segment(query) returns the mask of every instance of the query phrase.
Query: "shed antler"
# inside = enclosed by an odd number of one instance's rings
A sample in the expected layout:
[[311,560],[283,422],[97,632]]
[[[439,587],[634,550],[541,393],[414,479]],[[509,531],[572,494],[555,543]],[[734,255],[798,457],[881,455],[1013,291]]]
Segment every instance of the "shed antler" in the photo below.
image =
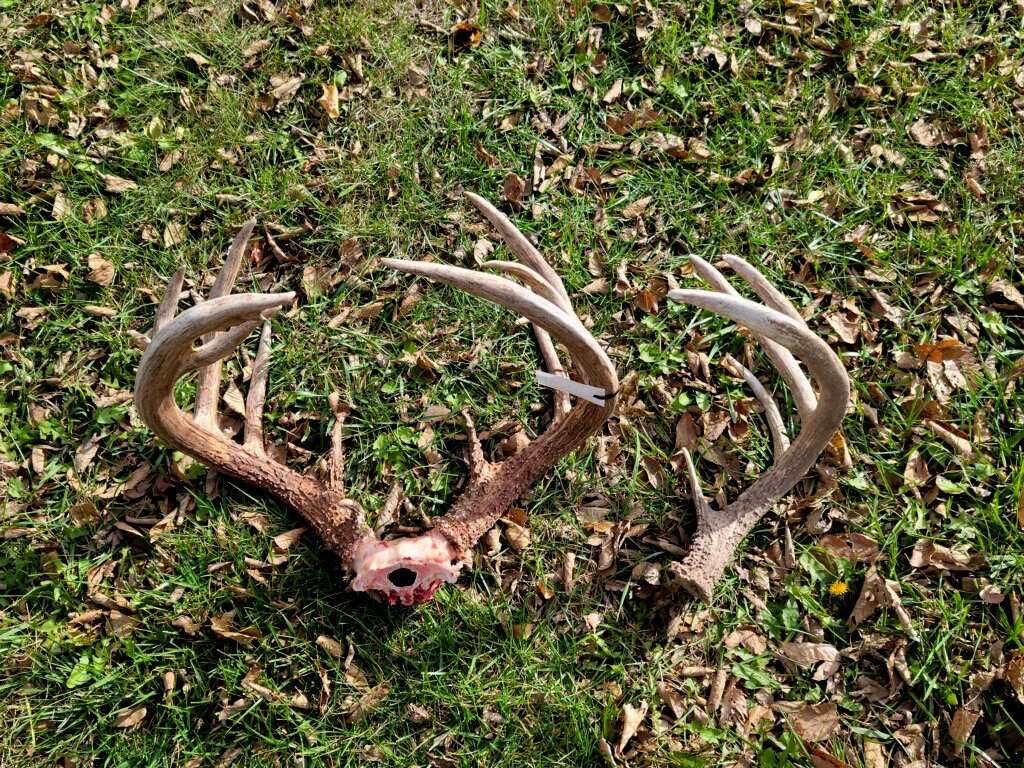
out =
[[[575,315],[560,279],[528,241],[502,214],[476,195],[469,197],[495,225],[521,263],[494,262],[488,265],[522,279],[529,290],[506,278],[455,267],[410,261],[384,260],[386,266],[444,282],[515,311],[532,321],[546,365],[552,373],[562,373],[552,337],[564,345],[584,382],[608,393],[600,407],[583,401],[570,408],[565,393],[556,393],[555,416],[547,431],[519,453],[497,464],[485,460],[468,412],[470,481],[448,514],[424,535],[382,541],[367,527],[361,505],[344,495],[342,425],[348,411],[335,393],[330,398],[335,417],[325,481],[302,475],[270,458],[265,451],[261,422],[270,352],[270,316],[293,301],[294,293],[229,295],[255,222],[248,222],[235,239],[208,299],[175,316],[183,281],[183,269],[172,276],[158,310],[152,337],[140,364],[135,384],[135,405],[142,420],[165,442],[218,470],[269,493],[300,513],[353,575],[352,589],[372,592],[388,602],[409,605],[430,600],[441,583],[455,581],[463,562],[476,542],[529,486],[559,459],[601,428],[614,406],[617,376],[605,353]],[[246,403],[244,435],[241,445],[223,434],[217,422],[221,362],[262,322],[262,330]],[[175,381],[192,370],[199,370],[195,416],[184,413],[174,401]]]
[[[799,435],[790,444],[779,409],[769,392],[751,372],[730,357],[726,362],[740,373],[764,409],[776,454],[773,466],[733,502],[720,510],[712,509],[702,493],[690,452],[682,449],[699,523],[689,552],[683,560],[671,566],[681,585],[695,596],[708,602],[715,586],[732,558],[738,545],[774,503],[790,491],[811,468],[840,425],[850,396],[849,378],[840,360],[822,339],[814,335],[790,301],[749,263],[738,257],[729,255],[722,257],[752,288],[765,305],[741,297],[717,269],[697,256],[690,257],[696,272],[716,290],[670,290],[669,298],[718,313],[749,329],[756,340],[761,344],[791,390],[802,425]],[[798,360],[805,365],[819,388],[817,396]]]

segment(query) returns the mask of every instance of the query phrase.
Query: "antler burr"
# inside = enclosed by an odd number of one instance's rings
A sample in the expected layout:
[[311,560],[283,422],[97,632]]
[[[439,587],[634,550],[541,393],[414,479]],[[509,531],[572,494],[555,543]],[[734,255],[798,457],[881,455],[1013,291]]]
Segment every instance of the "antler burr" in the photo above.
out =
[[[766,512],[802,479],[840,426],[850,395],[849,378],[839,358],[822,339],[813,333],[791,302],[754,267],[737,256],[723,256],[727,264],[748,283],[764,304],[743,298],[714,266],[699,257],[690,256],[695,271],[716,290],[670,290],[669,298],[720,314],[747,328],[765,350],[791,391],[803,427],[791,443],[775,400],[752,372],[730,358],[726,361],[738,370],[764,409],[775,451],[774,464],[735,500],[720,510],[712,509],[702,492],[692,457],[687,449],[682,449],[698,521],[690,551],[683,560],[670,566],[681,586],[700,599],[710,601],[714,587],[733,558],[737,547]],[[818,388],[817,395],[800,363],[804,364]]]
[[[362,506],[346,496],[343,481],[343,424],[349,410],[335,392],[329,399],[335,417],[325,481],[301,474],[270,458],[265,450],[261,423],[270,353],[270,316],[293,301],[294,293],[229,295],[255,222],[247,222],[233,242],[208,299],[176,315],[184,274],[180,269],[169,282],[159,307],[152,335],[137,372],[134,399],[139,416],[165,442],[209,466],[264,491],[298,511],[352,574],[352,589],[371,592],[387,602],[409,605],[430,600],[441,584],[456,581],[462,564],[478,540],[543,473],[600,429],[613,409],[618,380],[612,363],[575,314],[560,278],[506,217],[482,199],[470,193],[469,198],[495,226],[520,262],[492,262],[486,265],[521,279],[527,288],[507,278],[441,264],[385,259],[383,265],[443,282],[508,308],[532,321],[545,364],[551,373],[564,373],[553,340],[563,343],[581,380],[608,393],[601,406],[582,401],[570,408],[566,393],[556,392],[554,417],[546,432],[517,454],[500,462],[487,462],[467,411],[469,481],[450,511],[420,536],[381,540],[367,527]],[[217,413],[220,385],[220,363],[260,324],[262,328],[245,407],[243,443],[235,442],[219,429]],[[173,396],[176,380],[193,370],[199,371],[194,416],[181,411]]]

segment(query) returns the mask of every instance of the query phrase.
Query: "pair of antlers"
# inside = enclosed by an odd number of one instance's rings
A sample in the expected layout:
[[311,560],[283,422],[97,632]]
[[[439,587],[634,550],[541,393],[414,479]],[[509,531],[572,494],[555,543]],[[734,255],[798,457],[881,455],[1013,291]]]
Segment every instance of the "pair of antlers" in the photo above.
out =
[[[352,589],[374,593],[388,603],[409,605],[430,600],[441,583],[454,582],[477,541],[541,475],[600,429],[614,409],[618,380],[614,365],[574,311],[562,281],[533,245],[503,214],[478,195],[467,194],[519,260],[486,262],[483,266],[504,273],[506,277],[440,264],[392,259],[381,260],[384,266],[445,283],[509,309],[532,322],[548,373],[566,378],[554,341],[566,348],[576,380],[606,394],[571,404],[567,392],[555,390],[554,417],[546,431],[518,453],[500,462],[486,461],[469,412],[464,413],[468,437],[469,482],[448,513],[420,536],[381,540],[367,525],[361,505],[345,496],[343,426],[348,410],[336,392],[329,399],[335,417],[324,479],[298,473],[267,455],[261,424],[270,352],[270,316],[293,302],[295,293],[230,295],[255,222],[248,222],[235,238],[208,298],[176,315],[185,271],[179,270],[169,282],[137,374],[134,398],[139,417],[165,442],[217,470],[267,492],[300,513],[353,576]],[[751,266],[737,257],[725,258],[765,302],[764,306],[740,297],[713,266],[693,256],[694,266],[716,291],[671,291],[672,299],[708,309],[747,327],[759,339],[792,391],[804,429],[790,445],[777,405],[762,384],[746,369],[738,366],[766,413],[777,455],[773,466],[726,509],[712,510],[702,495],[690,454],[684,453],[698,516],[698,525],[689,556],[672,566],[682,586],[706,601],[742,539],[766,511],[805,475],[840,423],[850,391],[847,376],[835,353],[812,333],[791,304]],[[219,428],[217,412],[222,362],[259,325],[263,325],[245,404],[245,425],[241,444],[226,436]],[[181,411],[173,397],[176,381],[192,370],[199,371],[194,416]],[[821,393],[817,396],[796,358],[805,364]]]

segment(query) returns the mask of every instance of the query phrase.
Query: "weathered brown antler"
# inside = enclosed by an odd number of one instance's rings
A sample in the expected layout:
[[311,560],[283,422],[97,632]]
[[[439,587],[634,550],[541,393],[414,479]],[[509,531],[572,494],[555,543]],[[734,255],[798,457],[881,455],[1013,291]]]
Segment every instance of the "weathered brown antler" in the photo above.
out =
[[[699,257],[691,256],[693,267],[715,290],[672,290],[668,295],[673,300],[708,309],[748,328],[761,344],[791,390],[802,425],[799,435],[790,444],[778,406],[763,384],[747,369],[729,357],[726,362],[740,373],[764,409],[776,454],[773,466],[733,502],[720,510],[713,510],[704,498],[690,452],[682,450],[699,523],[687,557],[671,566],[681,585],[695,596],[708,602],[715,586],[733,557],[738,545],[774,503],[791,490],[811,468],[840,425],[849,399],[849,379],[841,361],[822,339],[815,335],[789,300],[749,263],[736,256],[726,255],[724,261],[749,284],[765,305],[741,297],[716,268]],[[818,388],[817,396],[798,360],[807,367]]]
[[[486,461],[468,413],[470,481],[451,511],[422,536],[381,541],[366,525],[361,505],[345,496],[342,478],[343,460],[342,424],[348,411],[335,393],[330,398],[335,417],[324,481],[304,476],[270,458],[265,451],[261,423],[270,351],[270,316],[293,301],[294,293],[229,295],[255,222],[248,222],[235,239],[208,299],[175,316],[183,281],[183,269],[171,279],[159,308],[152,336],[137,372],[134,403],[142,420],[167,443],[218,470],[270,493],[300,513],[353,575],[352,589],[372,592],[388,602],[408,605],[429,600],[441,583],[454,581],[474,544],[539,476],[601,427],[613,408],[617,377],[608,358],[574,313],[561,281],[540,255],[503,215],[479,197],[469,197],[496,226],[521,263],[496,262],[489,265],[519,277],[529,289],[504,278],[449,266],[408,261],[384,260],[386,266],[436,279],[511,309],[533,322],[546,364],[553,373],[562,371],[551,336],[564,344],[584,382],[608,393],[601,406],[582,401],[570,410],[564,393],[557,393],[555,417],[547,431],[519,453],[498,464]],[[247,398],[243,441],[240,445],[220,432],[217,415],[221,363],[261,322],[263,326]],[[176,380],[194,369],[199,371],[194,417],[183,412],[173,399]]]

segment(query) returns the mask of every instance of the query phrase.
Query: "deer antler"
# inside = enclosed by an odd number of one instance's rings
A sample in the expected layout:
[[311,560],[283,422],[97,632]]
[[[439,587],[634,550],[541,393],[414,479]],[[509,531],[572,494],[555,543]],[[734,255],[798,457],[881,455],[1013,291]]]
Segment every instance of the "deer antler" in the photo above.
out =
[[[521,232],[498,210],[475,194],[466,194],[494,226],[520,262],[491,261],[483,265],[512,275],[529,285],[529,290],[503,277],[440,264],[383,258],[383,265],[442,282],[507,308],[532,321],[546,365],[551,373],[563,373],[551,337],[564,344],[582,382],[605,392],[600,406],[582,400],[569,409],[564,393],[556,392],[555,417],[545,432],[519,453],[497,464],[485,460],[468,414],[470,481],[448,514],[438,520],[430,533],[442,535],[459,558],[470,551],[478,539],[507,511],[511,504],[549,468],[599,430],[613,410],[618,386],[617,374],[606,354],[576,315],[560,278]],[[389,557],[375,553],[369,557],[376,558],[386,567]]]
[[[551,336],[564,344],[584,381],[608,394],[599,407],[584,401],[569,409],[565,393],[557,393],[555,417],[547,431],[518,454],[497,464],[485,460],[468,412],[470,482],[449,513],[421,536],[381,541],[365,524],[362,506],[344,495],[342,426],[348,411],[335,393],[329,398],[335,415],[325,481],[302,475],[270,458],[265,451],[261,424],[270,352],[270,316],[293,301],[294,293],[229,295],[255,223],[247,222],[232,244],[209,298],[175,316],[185,274],[180,270],[171,278],[159,307],[153,333],[137,372],[134,403],[141,418],[163,441],[212,467],[273,495],[302,515],[353,576],[352,589],[372,592],[388,602],[409,605],[430,600],[441,583],[456,581],[462,562],[476,542],[538,477],[602,426],[612,410],[618,382],[608,357],[575,315],[561,281],[540,255],[503,215],[480,198],[470,195],[519,257],[522,264],[493,263],[494,267],[516,275],[530,286],[529,290],[508,279],[455,267],[407,261],[384,260],[385,265],[445,282],[520,313],[533,322],[544,360],[552,374],[562,370]],[[246,403],[242,445],[222,434],[217,417],[221,362],[262,322],[262,329]],[[184,413],[174,400],[175,381],[192,370],[199,370],[195,416]]]
[[[814,335],[791,302],[747,261],[728,254],[723,260],[749,284],[765,305],[741,297],[716,268],[699,257],[690,256],[694,268],[716,291],[670,290],[669,298],[718,313],[749,329],[766,351],[793,394],[802,427],[798,436],[790,443],[777,404],[755,375],[730,357],[725,361],[741,374],[764,409],[776,454],[773,466],[733,502],[720,510],[712,509],[702,493],[692,457],[684,447],[683,454],[699,523],[688,555],[671,566],[681,585],[695,596],[709,602],[714,587],[734,555],[737,546],[775,502],[789,492],[811,468],[840,425],[849,399],[849,378],[840,360],[822,339]],[[797,360],[803,363],[818,386],[817,396]]]

